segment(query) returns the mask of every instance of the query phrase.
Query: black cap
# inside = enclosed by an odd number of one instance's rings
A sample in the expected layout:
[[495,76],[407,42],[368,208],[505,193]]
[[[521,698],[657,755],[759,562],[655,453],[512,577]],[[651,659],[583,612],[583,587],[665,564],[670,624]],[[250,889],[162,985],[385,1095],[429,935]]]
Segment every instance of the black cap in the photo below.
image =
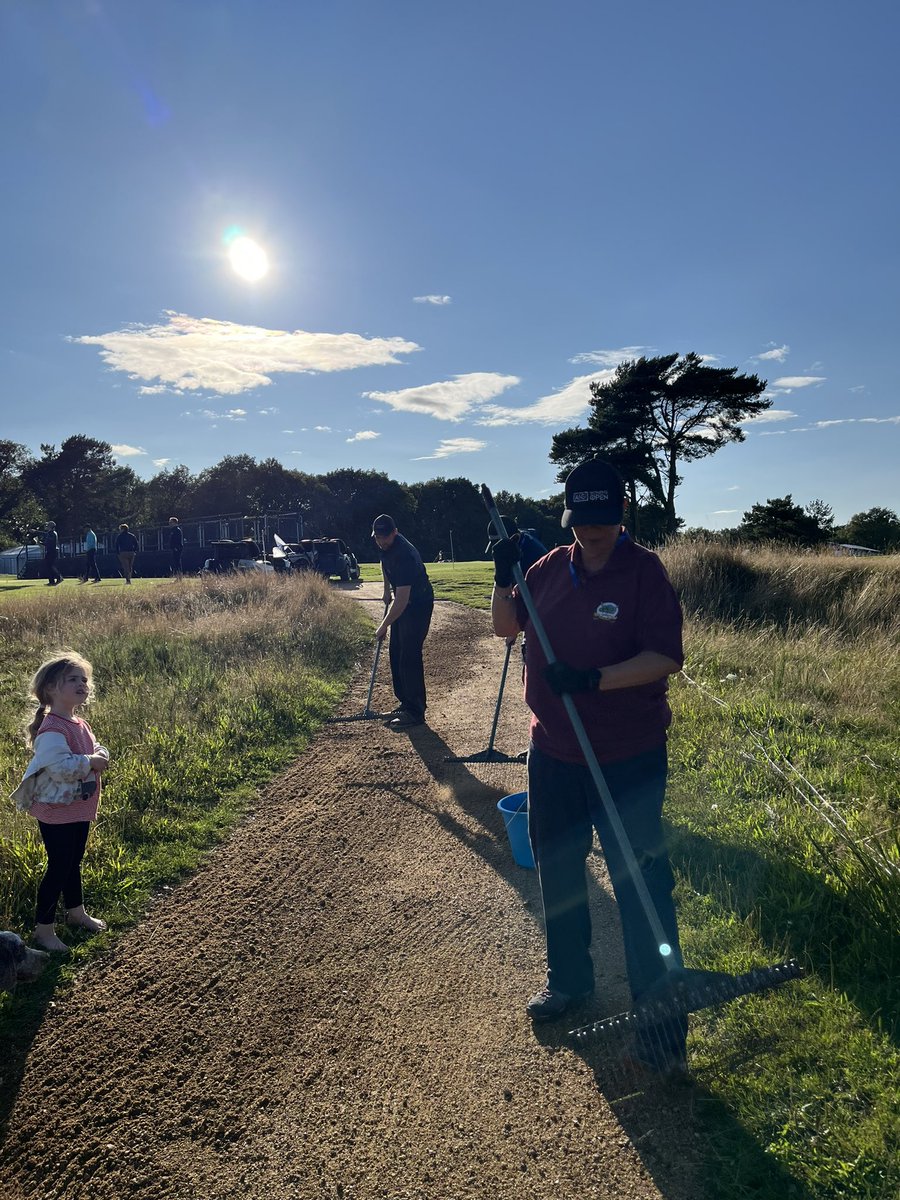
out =
[[[519,532],[517,524],[514,518],[505,515],[501,515],[501,520],[503,524],[507,538],[511,538]],[[484,553],[489,554],[495,542],[499,540],[494,529],[493,520],[488,523],[488,534],[489,540]]]
[[624,482],[615,467],[608,462],[595,458],[581,463],[571,471],[565,482],[565,509],[560,522],[563,528],[579,525],[611,525],[621,522],[624,514]]
[[397,529],[396,523],[390,515],[386,514],[381,514],[374,519],[372,530],[372,535],[386,536],[389,535]]

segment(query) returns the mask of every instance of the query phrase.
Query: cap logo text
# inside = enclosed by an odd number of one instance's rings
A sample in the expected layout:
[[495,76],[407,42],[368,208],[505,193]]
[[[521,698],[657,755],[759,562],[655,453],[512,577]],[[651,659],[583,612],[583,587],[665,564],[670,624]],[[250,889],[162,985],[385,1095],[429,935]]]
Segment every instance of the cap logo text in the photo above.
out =
[[596,490],[590,491],[573,492],[572,502],[576,504],[597,501],[605,501],[609,499],[609,494],[607,490]]

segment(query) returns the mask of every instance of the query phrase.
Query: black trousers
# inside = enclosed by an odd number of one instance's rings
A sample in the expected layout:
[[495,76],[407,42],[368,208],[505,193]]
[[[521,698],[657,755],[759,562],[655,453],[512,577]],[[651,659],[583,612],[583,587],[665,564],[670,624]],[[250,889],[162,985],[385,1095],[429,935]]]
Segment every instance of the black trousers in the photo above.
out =
[[398,702],[414,717],[423,719],[426,707],[426,693],[423,660],[423,645],[428,632],[433,610],[433,601],[426,604],[409,606],[390,627],[389,655],[391,668],[393,689]]
[[86,552],[86,561],[85,572],[83,578],[86,581],[90,577],[99,582],[101,578],[97,564],[97,553],[96,549],[88,549]]
[[90,829],[90,822],[86,821],[61,824],[50,824],[38,821],[40,832],[47,854],[48,861],[46,870],[38,891],[36,910],[36,924],[51,924],[55,922],[58,899],[61,893],[67,910],[83,905],[81,866]]
[[173,547],[170,552],[171,554],[171,571],[173,575],[182,575],[182,549]]
[[59,584],[64,578],[59,570],[57,563],[58,556],[56,552],[45,555],[45,561],[48,579],[49,584]]

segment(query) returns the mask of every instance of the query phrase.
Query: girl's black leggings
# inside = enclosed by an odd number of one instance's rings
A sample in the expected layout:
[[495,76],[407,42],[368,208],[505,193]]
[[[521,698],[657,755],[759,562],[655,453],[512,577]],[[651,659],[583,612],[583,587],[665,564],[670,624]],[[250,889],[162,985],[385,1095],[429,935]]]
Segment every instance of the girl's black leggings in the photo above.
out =
[[87,821],[60,824],[50,824],[38,821],[40,831],[49,861],[38,891],[36,913],[36,924],[51,924],[55,922],[58,899],[61,893],[67,910],[83,905],[81,867],[91,823]]

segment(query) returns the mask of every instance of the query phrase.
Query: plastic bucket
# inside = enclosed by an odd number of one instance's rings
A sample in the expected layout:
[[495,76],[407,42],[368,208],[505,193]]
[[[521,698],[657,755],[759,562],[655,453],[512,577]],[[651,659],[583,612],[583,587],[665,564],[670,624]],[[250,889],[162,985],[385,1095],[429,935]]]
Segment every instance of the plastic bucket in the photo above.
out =
[[536,869],[528,834],[527,792],[521,792],[504,797],[498,802],[497,806],[503,817],[514,861],[523,868]]

